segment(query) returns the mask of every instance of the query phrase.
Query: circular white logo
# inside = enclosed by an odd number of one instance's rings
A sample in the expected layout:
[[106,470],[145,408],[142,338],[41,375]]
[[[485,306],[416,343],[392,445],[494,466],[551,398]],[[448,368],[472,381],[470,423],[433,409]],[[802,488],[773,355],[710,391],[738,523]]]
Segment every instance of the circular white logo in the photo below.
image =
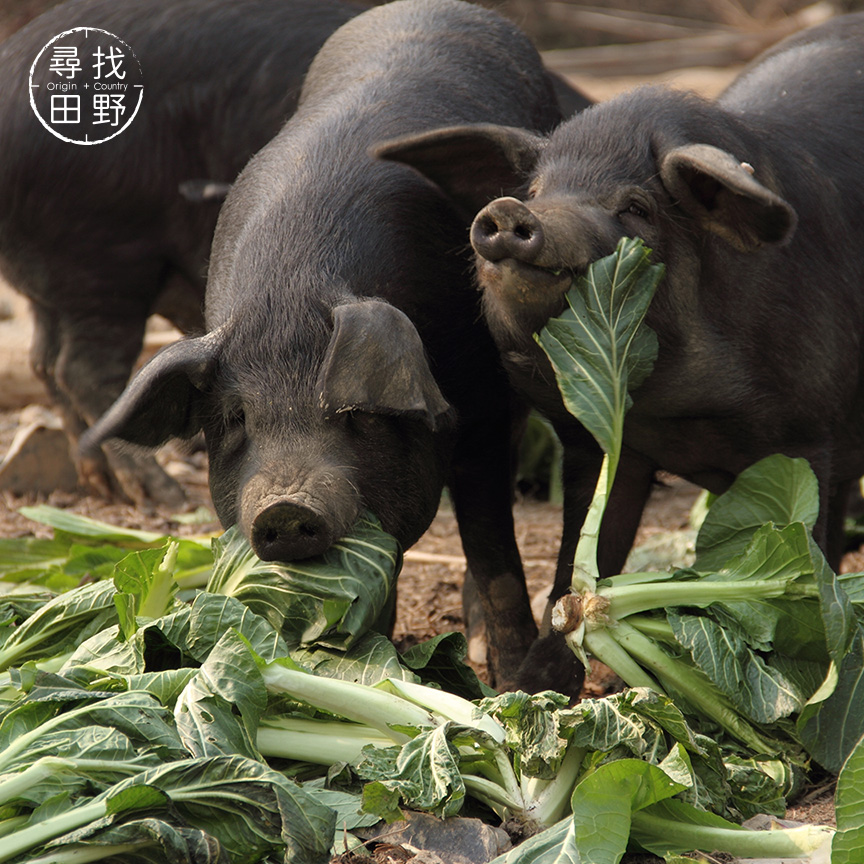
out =
[[77,27],[57,35],[42,48],[31,66],[29,78],[30,105],[45,129],[60,139],[73,144],[89,145],[101,143],[117,136],[129,126],[135,117],[143,99],[143,76],[140,65],[133,51],[124,41],[108,31],[90,27]]

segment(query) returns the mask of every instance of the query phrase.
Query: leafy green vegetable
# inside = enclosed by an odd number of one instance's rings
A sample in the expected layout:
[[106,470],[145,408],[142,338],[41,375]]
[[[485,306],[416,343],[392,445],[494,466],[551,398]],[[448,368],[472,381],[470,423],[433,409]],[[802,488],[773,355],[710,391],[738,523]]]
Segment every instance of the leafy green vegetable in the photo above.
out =
[[838,777],[835,801],[835,811],[837,831],[833,839],[831,850],[831,864],[854,864],[860,858],[861,850],[864,846],[864,738],[862,738],[851,751]]
[[737,477],[733,484],[734,495],[717,497],[712,503],[697,539],[697,560],[695,566],[700,573],[721,569],[729,559],[746,549],[756,531],[766,524],[787,525],[798,522],[812,530],[818,516],[819,494],[815,476],[804,459],[790,459],[777,455],[762,460]]
[[[464,665],[465,638],[451,633],[400,656],[375,627],[387,619],[401,553],[395,543],[368,517],[326,557],[297,566],[262,564],[234,531],[215,543],[216,563],[201,557],[203,547],[142,532],[115,532],[122,549],[100,548],[105,526],[49,511],[38,514],[58,525],[49,571],[39,574],[34,549],[12,548],[13,572],[65,594],[19,584],[0,598],[0,658],[7,650],[6,708],[0,707],[0,859],[60,864],[104,858],[132,862],[325,861],[344,831],[414,806],[445,816],[461,812],[469,796],[489,806],[503,820],[542,832],[499,860],[511,862],[617,862],[629,842],[670,857],[699,847],[768,856],[802,854],[831,838],[826,830],[748,832],[727,821],[761,811],[781,813],[804,747],[825,765],[847,760],[840,784],[833,864],[851,863],[860,833],[860,706],[854,671],[864,653],[855,599],[864,597],[864,579],[833,575],[807,532],[815,513],[807,466],[777,457],[749,471],[707,512],[695,566],[669,574],[640,573],[596,583],[593,540],[581,546],[584,628],[570,639],[637,670],[631,683],[651,685],[571,707],[560,693],[492,695]],[[625,369],[631,386],[648,372],[653,348],[637,326],[659,273],[645,270],[645,251],[622,243],[623,261],[594,271],[570,316],[599,345],[613,346],[609,363],[598,353],[585,368],[617,412],[606,428],[616,435],[628,398],[607,376]],[[214,573],[206,592],[177,591],[185,560]],[[84,566],[103,581],[72,588]],[[723,728],[748,746],[708,738]],[[612,305],[601,306],[606,279],[616,286]],[[563,330],[557,342],[565,354],[572,342]]]
[[314,643],[324,646],[346,649],[368,630],[382,627],[389,618],[396,577],[401,566],[401,553],[394,538],[382,532],[378,523],[368,516],[357,523],[351,533],[337,542],[319,558],[289,563],[263,562],[258,559],[242,534],[235,528],[229,529],[222,538],[214,539],[215,567],[207,591],[235,597],[271,623],[292,646]]
[[606,454],[593,501],[586,518],[574,560],[574,588],[593,588],[597,577],[597,546],[600,522],[617,469],[623,434],[624,415],[632,403],[628,390],[641,384],[651,371],[657,352],[657,338],[651,330],[640,326],[663,273],[663,266],[648,264],[649,251],[640,240],[621,239],[614,254],[593,263],[584,277],[578,278],[566,296],[568,308],[559,318],[550,319],[537,338],[552,363],[565,405],[594,436]]
[[171,541],[163,548],[143,551],[131,554],[116,565],[114,573],[114,583],[117,589],[114,600],[118,615],[120,630],[127,640],[138,628],[137,617],[158,618],[170,611],[178,586],[174,576],[179,545],[176,541]]
[[76,644],[89,633],[97,631],[116,621],[116,611],[113,600],[115,592],[114,584],[101,582],[88,584],[79,589],[56,596],[29,617],[19,627],[7,629],[0,650],[0,671],[29,659],[51,657],[64,652]]
[[[0,851],[0,862],[14,859],[19,855],[49,843],[53,855],[58,848],[71,853],[84,843],[91,848],[105,830],[113,828],[131,813],[163,811],[160,820],[175,830],[184,828],[187,820],[216,840],[230,860],[236,862],[256,862],[275,849],[285,849],[295,856],[288,860],[314,862],[325,856],[331,845],[335,820],[334,812],[280,774],[255,761],[236,756],[188,759],[153,768],[118,783],[91,801],[34,823],[7,836]],[[108,846],[118,846],[116,835],[109,834]],[[139,845],[142,836],[137,830],[132,836]]]
[[[649,252],[638,239],[619,241],[616,253],[593,263],[584,277],[578,278],[566,296],[568,308],[560,318],[551,318],[537,339],[553,364],[566,407],[592,432],[605,452],[613,454],[619,451],[625,413],[633,403],[628,390],[638,387],[650,373],[657,354],[657,338],[649,329],[640,327],[663,273],[663,266],[648,264]],[[613,479],[615,460],[613,455],[609,475]]]
[[[21,508],[21,513],[31,519],[54,528],[54,538],[47,540],[32,538],[0,539],[0,578],[11,581],[27,581],[60,591],[76,587],[84,579],[111,578],[115,565],[132,551],[163,547],[172,538],[152,532],[125,529],[45,505]],[[178,538],[175,578],[182,587],[203,586],[210,575],[213,561],[209,538]]]

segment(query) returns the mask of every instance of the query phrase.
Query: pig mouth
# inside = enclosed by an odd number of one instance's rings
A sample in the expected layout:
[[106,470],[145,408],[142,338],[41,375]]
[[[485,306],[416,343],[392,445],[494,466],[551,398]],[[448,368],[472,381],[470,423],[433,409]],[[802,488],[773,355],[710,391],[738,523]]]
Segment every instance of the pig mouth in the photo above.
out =
[[566,306],[565,296],[572,283],[573,273],[567,269],[559,270],[533,265],[514,259],[503,259],[495,263],[482,260],[478,262],[478,279],[483,295],[482,303],[484,316],[500,349],[507,350],[532,344],[531,334],[540,331],[550,319],[561,314]]
[[532,264],[513,258],[508,258],[493,262],[478,256],[478,280],[482,290],[490,290],[510,298],[515,301],[530,304],[541,296],[545,298],[561,296],[569,289],[575,274],[565,267],[555,267]]

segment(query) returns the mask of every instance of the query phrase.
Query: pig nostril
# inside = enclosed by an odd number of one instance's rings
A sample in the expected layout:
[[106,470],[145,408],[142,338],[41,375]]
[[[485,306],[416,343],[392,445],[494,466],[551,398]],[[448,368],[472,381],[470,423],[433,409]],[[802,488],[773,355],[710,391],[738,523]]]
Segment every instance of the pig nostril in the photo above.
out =
[[312,525],[304,523],[299,528],[300,533],[308,537],[315,537],[318,532],[316,527]]
[[478,217],[476,224],[477,231],[476,232],[480,237],[490,238],[494,237],[499,231],[499,227],[495,221],[487,215]]
[[514,227],[513,232],[518,239],[526,241],[530,241],[533,237],[534,232],[529,227],[520,224]]

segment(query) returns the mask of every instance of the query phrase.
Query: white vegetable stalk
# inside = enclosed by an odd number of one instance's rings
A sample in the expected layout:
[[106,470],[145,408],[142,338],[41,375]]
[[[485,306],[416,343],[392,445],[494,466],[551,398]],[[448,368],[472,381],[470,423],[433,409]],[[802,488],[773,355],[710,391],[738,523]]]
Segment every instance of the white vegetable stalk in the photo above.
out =
[[107,845],[97,845],[73,849],[59,850],[38,858],[30,859],[26,864],[86,864],[112,857],[118,857],[156,845],[155,841],[148,842]]
[[5,775],[0,781],[0,805],[20,797],[41,782],[61,774],[84,774],[88,776],[100,772],[131,775],[142,772],[146,767],[136,763],[89,759],[68,759],[50,756],[46,756],[39,759],[22,771]]
[[489,806],[503,821],[513,814],[524,810],[524,803],[520,796],[515,796],[496,782],[475,774],[462,774],[466,790],[471,793],[473,797]]
[[262,755],[315,763],[328,766],[338,762],[356,763],[360,758],[362,749],[367,745],[383,748],[395,745],[392,737],[384,736],[375,727],[338,721],[314,720],[286,717],[263,720],[257,732],[257,746]]
[[570,744],[554,778],[550,780],[543,780],[539,778],[523,778],[523,794],[526,802],[525,813],[534,821],[544,827],[550,827],[570,812],[571,797],[587,751],[583,748]]
[[147,618],[157,618],[165,614],[169,608],[176,585],[174,578],[179,547],[179,542],[171,541],[168,546],[161,562],[155,571],[151,589],[137,613],[138,617]]
[[39,846],[55,838],[106,816],[108,807],[105,800],[76,807],[51,817],[7,836],[0,845],[0,862],[11,860],[29,849]]
[[607,452],[603,459],[594,494],[582,527],[574,558],[573,570],[571,580],[571,589],[574,594],[594,593],[599,575],[597,558],[600,528],[617,466],[617,453],[613,465]]
[[[783,579],[763,580],[716,581],[703,580],[658,582],[653,580],[644,584],[631,584],[619,587],[601,588],[595,595],[606,603],[601,612],[610,619],[617,620],[658,608],[684,607],[688,606],[703,608],[716,603],[733,603],[778,598],[782,596],[807,596],[818,597],[818,588],[815,584],[790,586]],[[589,628],[595,615],[592,607],[586,604],[585,613]]]
[[[753,726],[741,716],[729,700],[701,670],[675,659],[662,650],[653,640],[645,636],[625,621],[618,621],[614,629],[595,631],[588,636],[587,643],[593,654],[612,668],[616,658],[609,655],[609,662],[603,658],[603,642],[594,641],[594,637],[603,632],[619,645],[623,652],[651,670],[667,690],[671,689],[683,695],[689,703],[714,720],[735,737],[757,753],[772,754],[777,752],[777,746],[763,738]],[[625,676],[624,681],[631,686],[645,686],[632,684]]]
[[74,767],[72,761],[59,758],[43,757],[24,770],[16,774],[6,775],[6,779],[0,779],[0,805],[19,798],[33,787],[59,773],[72,771]]
[[630,836],[638,842],[640,835],[653,840],[652,846],[656,846],[657,840],[669,844],[669,850],[721,850],[736,857],[770,859],[807,858],[820,847],[830,844],[835,829],[824,826],[805,825],[797,828],[756,831],[743,828],[732,829],[689,824],[637,810],[631,817],[632,832]]
[[318,708],[374,728],[394,742],[400,744],[410,740],[411,736],[395,730],[392,726],[429,727],[438,725],[429,713],[413,703],[392,694],[371,687],[342,680],[330,679],[291,669],[275,661],[260,669],[268,691],[284,693]]
[[420,727],[436,726],[448,721],[483,732],[489,742],[477,745],[476,752],[484,757],[472,762],[469,753],[462,774],[466,789],[504,818],[516,816],[546,827],[554,823],[568,808],[573,786],[584,757],[584,750],[570,747],[554,780],[532,780],[526,777],[521,786],[506,746],[506,731],[498,722],[461,697],[429,687],[396,679],[386,679],[373,687],[335,679],[328,679],[293,670],[274,662],[261,669],[266,685],[271,692],[282,692],[322,709],[354,721],[350,723],[284,718],[265,720],[258,729],[257,746],[264,756],[277,756],[328,765],[341,761],[356,763],[365,745],[385,747],[406,742],[411,738],[394,730],[393,725]]
[[504,728],[491,717],[483,712],[471,702],[457,695],[416,683],[392,678],[376,686],[381,689],[387,688],[391,692],[458,724],[477,729],[489,735],[499,744],[504,743],[506,736]]

